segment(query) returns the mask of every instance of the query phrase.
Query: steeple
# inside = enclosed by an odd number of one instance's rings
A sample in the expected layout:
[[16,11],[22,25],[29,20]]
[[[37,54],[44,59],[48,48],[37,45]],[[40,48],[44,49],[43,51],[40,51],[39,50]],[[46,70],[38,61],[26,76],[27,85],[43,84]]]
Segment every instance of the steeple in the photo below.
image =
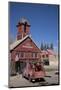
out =
[[30,33],[30,26],[29,21],[25,18],[23,17],[20,21],[19,23],[18,21],[17,28],[18,28],[17,35],[17,40],[21,39]]

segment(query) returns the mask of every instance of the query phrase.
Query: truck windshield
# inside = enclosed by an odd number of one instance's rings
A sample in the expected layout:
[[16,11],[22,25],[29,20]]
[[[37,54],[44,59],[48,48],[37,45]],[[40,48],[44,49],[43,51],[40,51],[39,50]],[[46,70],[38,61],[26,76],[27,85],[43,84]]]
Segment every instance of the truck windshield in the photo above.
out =
[[42,71],[42,66],[40,65],[36,65],[35,70],[36,71]]
[[43,69],[42,65],[40,64],[36,64],[38,63],[32,65],[36,72],[37,71],[42,71]]

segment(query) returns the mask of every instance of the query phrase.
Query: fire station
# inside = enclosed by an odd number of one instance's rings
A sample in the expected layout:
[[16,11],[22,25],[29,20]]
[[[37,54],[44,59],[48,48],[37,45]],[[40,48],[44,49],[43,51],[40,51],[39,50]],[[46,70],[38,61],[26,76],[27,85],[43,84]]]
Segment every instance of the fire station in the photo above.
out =
[[[38,61],[39,62],[44,64],[45,65],[49,65],[47,66],[51,65],[52,62],[55,63],[56,57],[55,56],[55,52],[54,54],[52,50],[41,50],[36,44],[32,38],[30,34],[30,26],[31,26],[29,22],[26,18],[22,18],[18,23],[16,26],[17,28],[17,32],[16,41],[11,44],[10,45],[10,72],[11,74],[15,73],[16,69],[15,71],[15,61],[16,63],[15,58],[17,54],[19,55],[20,67],[20,71],[22,74],[22,71],[25,66],[26,62],[33,62],[33,63]],[[50,61],[50,57],[52,57],[53,55],[54,59],[55,60],[51,59]]]
[[11,67],[12,71],[10,72],[15,72],[15,58],[16,54],[19,54],[20,63],[20,67],[21,67],[20,71],[22,71],[23,67],[25,66],[25,62],[29,62],[27,61],[32,62],[41,61],[40,56],[41,51],[38,47],[33,40],[30,35],[30,25],[29,21],[25,18],[22,18],[20,22],[18,22],[17,26],[16,24],[17,30],[17,40],[13,43],[10,45],[10,49],[11,63]]

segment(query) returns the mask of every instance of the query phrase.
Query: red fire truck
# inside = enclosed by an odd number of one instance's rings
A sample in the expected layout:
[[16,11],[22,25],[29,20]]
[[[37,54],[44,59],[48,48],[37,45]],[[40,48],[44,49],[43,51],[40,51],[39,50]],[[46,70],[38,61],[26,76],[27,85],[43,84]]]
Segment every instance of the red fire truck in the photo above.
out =
[[43,66],[40,62],[33,63],[27,62],[22,74],[22,76],[28,78],[29,80],[30,81],[35,82],[36,79],[40,80],[43,79],[44,81],[45,71],[45,70]]

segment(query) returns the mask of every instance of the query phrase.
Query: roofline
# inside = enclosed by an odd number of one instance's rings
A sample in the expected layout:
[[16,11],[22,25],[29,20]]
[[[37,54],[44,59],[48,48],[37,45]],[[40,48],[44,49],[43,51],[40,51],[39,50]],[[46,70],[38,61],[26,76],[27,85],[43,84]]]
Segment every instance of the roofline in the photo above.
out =
[[29,37],[33,42],[35,45],[39,50],[41,53],[41,51],[38,46],[37,46],[32,38],[31,38],[28,34],[26,38],[26,35],[21,42],[9,51],[12,51],[14,49],[21,43]]

